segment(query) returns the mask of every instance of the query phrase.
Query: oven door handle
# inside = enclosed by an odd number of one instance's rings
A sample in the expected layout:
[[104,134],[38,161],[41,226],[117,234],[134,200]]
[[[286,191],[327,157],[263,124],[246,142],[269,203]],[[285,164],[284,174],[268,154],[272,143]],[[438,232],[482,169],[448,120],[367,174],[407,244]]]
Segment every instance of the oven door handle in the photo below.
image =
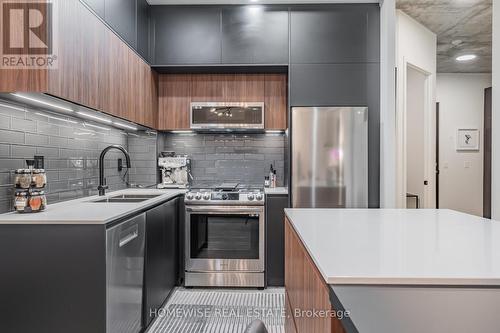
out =
[[262,207],[249,208],[243,207],[230,207],[232,206],[217,207],[211,206],[213,207],[202,206],[204,207],[186,207],[186,211],[189,212],[215,213],[262,213],[263,209]]

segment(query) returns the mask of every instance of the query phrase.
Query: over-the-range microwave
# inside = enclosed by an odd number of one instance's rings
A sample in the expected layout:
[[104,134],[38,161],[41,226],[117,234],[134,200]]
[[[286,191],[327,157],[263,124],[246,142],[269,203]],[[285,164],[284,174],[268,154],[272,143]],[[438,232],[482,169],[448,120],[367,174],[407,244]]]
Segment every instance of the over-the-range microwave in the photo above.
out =
[[264,130],[264,102],[258,102],[194,102],[191,103],[190,122],[190,128],[194,130]]

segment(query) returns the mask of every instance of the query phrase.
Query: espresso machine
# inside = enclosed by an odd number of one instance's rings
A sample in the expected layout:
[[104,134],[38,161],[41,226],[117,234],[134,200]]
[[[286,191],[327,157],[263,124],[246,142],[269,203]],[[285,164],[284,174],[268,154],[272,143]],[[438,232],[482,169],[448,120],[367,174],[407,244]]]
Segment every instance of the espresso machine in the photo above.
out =
[[162,152],[158,160],[158,165],[161,171],[161,182],[158,186],[158,188],[188,188],[192,179],[191,170],[191,161],[187,155],[177,155],[173,152]]

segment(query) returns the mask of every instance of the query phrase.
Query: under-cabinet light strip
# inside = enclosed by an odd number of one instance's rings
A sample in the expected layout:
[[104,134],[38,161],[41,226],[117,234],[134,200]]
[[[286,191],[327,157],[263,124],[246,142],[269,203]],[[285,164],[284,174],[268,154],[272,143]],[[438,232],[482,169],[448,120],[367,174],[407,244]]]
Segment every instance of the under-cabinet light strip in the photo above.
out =
[[51,106],[49,107],[60,109],[69,112],[74,112],[72,109],[55,104],[47,102],[37,99],[29,97],[16,93],[12,93],[13,96],[35,102],[46,106]]

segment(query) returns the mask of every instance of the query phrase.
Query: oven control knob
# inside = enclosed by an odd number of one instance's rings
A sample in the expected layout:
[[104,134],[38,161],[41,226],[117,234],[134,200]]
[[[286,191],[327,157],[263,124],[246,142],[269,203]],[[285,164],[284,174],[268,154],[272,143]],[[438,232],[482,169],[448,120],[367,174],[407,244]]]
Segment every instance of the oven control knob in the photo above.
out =
[[254,194],[250,193],[247,195],[248,200],[252,201],[252,199],[253,201],[255,197]]
[[186,194],[186,198],[189,200],[192,200],[194,197],[193,193],[190,192]]
[[210,198],[210,193],[206,192],[205,194],[204,192],[203,199],[205,200],[209,200]]
[[262,193],[257,193],[255,197],[256,199],[256,200],[260,201],[263,200],[263,196]]
[[196,201],[197,200],[201,200],[202,196],[203,195],[199,192],[197,192],[195,196]]
[[226,194],[222,194],[222,200],[227,200],[228,199],[228,195]]

